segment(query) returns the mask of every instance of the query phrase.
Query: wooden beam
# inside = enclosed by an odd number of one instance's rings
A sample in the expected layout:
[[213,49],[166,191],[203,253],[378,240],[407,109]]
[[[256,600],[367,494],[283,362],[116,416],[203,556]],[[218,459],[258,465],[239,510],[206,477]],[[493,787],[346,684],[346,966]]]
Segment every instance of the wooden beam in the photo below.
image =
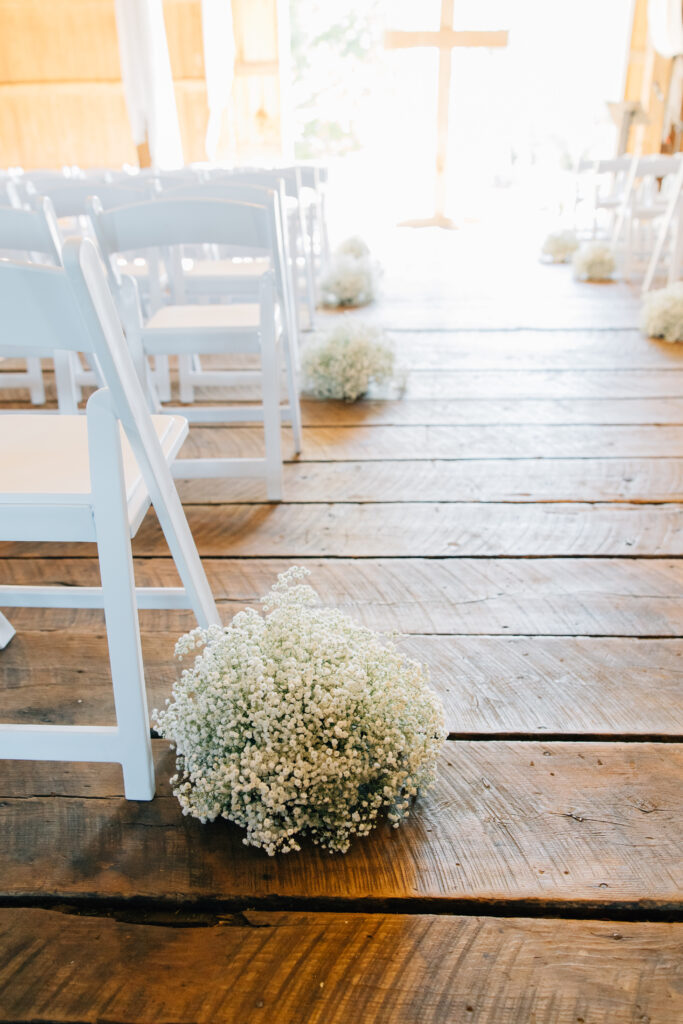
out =
[[508,31],[458,31],[449,27],[436,31],[412,31],[390,30],[385,33],[384,44],[386,49],[398,49],[420,47],[436,47],[442,49],[451,49],[457,47],[506,47],[508,42]]

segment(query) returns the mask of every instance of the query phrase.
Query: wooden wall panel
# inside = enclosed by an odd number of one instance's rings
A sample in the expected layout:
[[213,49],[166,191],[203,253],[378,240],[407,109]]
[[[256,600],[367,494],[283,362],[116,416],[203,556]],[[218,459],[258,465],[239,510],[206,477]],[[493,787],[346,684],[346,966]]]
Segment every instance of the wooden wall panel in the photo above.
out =
[[115,21],[114,0],[0,0],[0,83],[55,82],[59,81],[84,82],[120,80],[120,73]]
[[[84,166],[115,166],[136,161],[121,83],[113,0],[0,0],[0,166],[48,167],[74,163]],[[283,154],[280,40],[280,9],[287,0],[232,0],[236,51],[235,79],[232,100],[224,116],[218,158],[225,161],[275,160]],[[203,53],[200,0],[164,0],[164,12],[185,162],[206,160],[204,143],[208,119]]]
[[642,144],[643,153],[659,153],[662,148],[666,102],[671,78],[673,61],[655,52],[648,35],[647,0],[635,0],[632,31],[626,77],[624,99],[640,102],[649,115],[651,123],[631,129],[628,151],[633,152],[638,144]]
[[121,82],[66,83],[0,85],[0,166],[22,166],[26,168],[49,168],[74,163],[84,167],[119,166],[124,162],[135,163],[136,159]]

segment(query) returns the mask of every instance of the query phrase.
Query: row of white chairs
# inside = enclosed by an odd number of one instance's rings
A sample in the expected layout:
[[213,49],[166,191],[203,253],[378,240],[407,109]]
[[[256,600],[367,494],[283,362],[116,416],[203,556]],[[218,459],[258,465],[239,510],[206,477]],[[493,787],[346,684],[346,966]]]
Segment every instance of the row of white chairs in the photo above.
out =
[[678,279],[681,271],[683,224],[683,154],[663,155],[643,155],[636,153],[606,160],[584,161],[578,167],[576,225],[587,223],[580,207],[589,207],[590,237],[602,236],[610,240],[620,260],[622,274],[627,280],[640,275],[644,292],[649,290],[662,270],[668,284]]
[[[147,387],[151,409],[170,399],[168,355],[178,356],[181,402],[193,402],[195,386],[229,385],[245,374],[203,368],[199,357],[208,353],[248,353],[260,356],[261,404],[253,406],[223,404],[182,410],[193,422],[264,422],[265,459],[180,459],[175,471],[180,476],[264,476],[270,500],[281,498],[282,463],[279,430],[281,419],[292,424],[295,453],[301,449],[301,424],[298,396],[298,335],[290,273],[292,264],[287,247],[289,237],[284,212],[284,181],[277,191],[235,175],[179,185],[177,178],[161,192],[130,178],[123,183],[96,182],[109,208],[86,194],[95,182],[61,178],[53,190],[60,214],[75,218],[81,228],[85,217],[100,246],[132,351],[138,355],[138,370]],[[0,247],[12,250],[26,250],[58,263],[60,242],[49,200],[34,198],[35,210],[0,209]],[[97,383],[97,366],[87,368],[73,354],[56,362],[59,403],[62,411],[75,412],[82,385]],[[145,252],[146,303],[140,302],[136,282],[127,274],[137,263],[123,260],[125,275],[120,272],[122,254]],[[41,382],[39,364],[32,358],[25,375],[2,374],[5,385],[30,385],[37,391]],[[188,247],[210,248],[241,259],[187,260],[181,257]],[[280,407],[279,363],[283,353],[288,396],[286,406]],[[190,300],[217,296],[234,300],[218,306],[194,305]],[[10,339],[0,337],[0,352],[10,355],[20,354]],[[173,302],[162,301],[165,286]],[[155,369],[152,373],[146,357],[154,359]],[[162,256],[167,281],[161,280]],[[190,273],[185,273],[185,263],[193,264]],[[23,241],[17,224],[24,226]]]
[[5,175],[10,201],[20,203],[37,194],[46,195],[52,199],[58,218],[77,217],[85,214],[85,200],[96,193],[106,207],[117,201],[114,186],[133,186],[149,195],[182,186],[235,178],[243,184],[251,183],[282,190],[290,241],[290,249],[296,271],[294,278],[297,296],[297,316],[301,307],[305,307],[309,327],[313,326],[316,302],[316,283],[329,261],[329,243],[327,230],[326,203],[327,169],[316,165],[299,165],[269,169],[213,167],[196,165],[169,172],[147,169],[81,171],[77,168],[66,168],[61,172],[42,171],[18,174],[15,170]]

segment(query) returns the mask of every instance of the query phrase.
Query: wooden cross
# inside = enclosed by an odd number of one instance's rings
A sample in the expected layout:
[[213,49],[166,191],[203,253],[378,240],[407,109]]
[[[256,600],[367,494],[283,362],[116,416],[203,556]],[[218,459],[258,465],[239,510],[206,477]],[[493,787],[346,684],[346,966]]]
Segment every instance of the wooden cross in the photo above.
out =
[[433,218],[404,222],[406,226],[428,226],[455,227],[446,216],[447,182],[447,162],[452,51],[456,47],[506,47],[508,40],[508,31],[457,31],[453,30],[454,0],[441,0],[440,31],[388,31],[385,35],[385,48],[392,49],[436,46],[439,52],[435,200],[435,210]]

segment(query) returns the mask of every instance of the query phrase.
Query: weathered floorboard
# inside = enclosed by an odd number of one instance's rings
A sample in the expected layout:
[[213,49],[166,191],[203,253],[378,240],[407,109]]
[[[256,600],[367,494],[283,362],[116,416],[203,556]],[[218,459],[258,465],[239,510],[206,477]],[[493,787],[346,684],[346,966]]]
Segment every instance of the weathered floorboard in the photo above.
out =
[[[311,570],[311,581],[325,604],[340,607],[373,629],[408,633],[475,634],[683,636],[683,584],[678,560],[625,558],[451,559],[302,559],[296,560]],[[241,608],[257,603],[291,563],[291,559],[204,559],[204,567],[225,621]],[[98,586],[99,568],[96,559],[15,558],[3,562],[3,578],[8,584],[23,585],[53,584]],[[7,611],[17,629],[52,630],[72,627],[85,631],[102,625],[101,611],[64,608],[14,608]],[[180,582],[170,558],[139,558],[134,562],[139,586],[177,586]],[[194,625],[193,613],[157,610],[140,613],[144,632],[179,632]]]
[[522,1021],[605,1024],[670,1024],[683,1012],[683,1001],[676,977],[683,926],[665,923],[626,923],[508,919],[458,916],[250,912],[237,915],[198,915],[179,928],[183,918],[149,914],[138,923],[96,916],[76,917],[50,910],[0,909],[0,1021],[18,1024],[39,1019],[68,1024],[97,1024],[105,1020],[128,1024],[222,1024],[271,1019],[279,1024],[342,1024],[352,1020],[377,1024],[439,1024],[471,1019],[479,1024],[518,1024]]
[[[413,500],[417,493],[422,501],[467,502],[619,502],[642,503],[683,501],[683,459],[663,458],[617,459],[545,459],[482,459],[370,462],[290,462],[284,466],[284,498],[297,503],[324,502],[363,502],[379,504]],[[264,485],[259,479],[217,479],[178,481],[178,489],[184,503],[219,504],[234,502],[263,502],[265,494]]]
[[[505,399],[469,398],[431,399],[383,397],[382,389],[373,389],[374,397],[355,403],[316,400],[304,397],[301,402],[303,423],[307,427],[367,425],[414,425],[533,424],[680,424],[683,420],[683,400],[679,398],[616,398],[608,397],[547,400],[542,398],[530,399]],[[0,398],[3,408],[33,409],[28,400],[28,392],[8,391],[3,393],[0,386]],[[233,390],[219,388],[204,391],[199,388],[196,395],[197,404],[210,404],[226,398],[237,399]],[[57,409],[49,374],[46,379],[47,408]],[[251,388],[249,401],[258,402],[257,389]]]
[[[628,907],[630,914],[649,909],[669,914],[681,908],[680,816],[683,787],[683,745],[646,743],[458,742],[445,745],[437,787],[420,798],[416,812],[399,830],[382,823],[370,836],[353,844],[347,855],[332,856],[308,845],[300,854],[274,857],[244,847],[240,830],[223,820],[206,826],[183,816],[165,781],[172,772],[174,759],[166,741],[157,741],[159,796],[147,804],[122,799],[120,773],[115,766],[66,765],[48,775],[48,793],[61,783],[69,796],[4,797],[0,803],[0,896],[44,898],[151,898],[176,902],[189,899],[243,901],[248,907],[279,899],[346,903],[363,900],[363,909],[401,909],[417,900],[461,907],[464,900],[474,914],[483,900],[494,909],[500,902],[524,900],[537,907],[580,907],[587,912]],[[29,773],[43,769],[29,762]]]
[[588,329],[580,331],[480,331],[398,332],[393,335],[396,352],[401,365],[411,369],[431,368],[448,369],[478,369],[489,368],[518,370],[543,368],[576,370],[610,368],[635,369],[662,366],[675,366],[683,361],[683,350],[664,341],[645,338],[639,330],[608,330],[592,331]]
[[456,398],[448,399],[370,399],[355,403],[303,400],[302,405],[303,422],[307,426],[328,426],[385,424],[446,425],[499,424],[553,424],[680,424],[683,420],[683,400],[677,398],[633,399],[625,398],[573,399],[569,400],[519,399],[500,400]]
[[[353,427],[304,427],[303,450],[297,461],[371,460],[375,461],[449,459],[500,459],[680,457],[683,453],[683,425],[579,425],[367,426],[358,425]],[[257,457],[263,454],[263,432],[261,427],[202,427],[194,426],[179,457]],[[285,456],[291,443],[285,435]]]
[[[642,640],[619,638],[455,636],[411,636],[399,640],[399,649],[429,667],[432,685],[444,701],[447,728],[452,736],[521,734],[542,739],[544,734],[613,738],[624,737],[683,737],[683,640]],[[19,632],[0,659],[0,705],[4,722],[113,725],[115,718],[106,639],[101,625],[91,632]],[[155,632],[142,634],[148,700],[151,708],[163,706],[179,670],[172,657],[176,633]],[[22,766],[18,777],[26,777]]]
[[405,393],[408,398],[468,398],[497,399],[522,398],[526,399],[611,398],[680,398],[683,394],[683,370],[676,368],[642,370],[623,370],[612,368],[603,370],[570,370],[442,371],[414,371],[409,374]]
[[[204,557],[443,557],[635,556],[668,557],[683,555],[683,507],[677,504],[651,505],[560,503],[532,505],[488,503],[415,503],[357,504],[248,505],[190,506],[185,511],[200,555]],[[136,556],[166,556],[168,549],[154,514],[150,511],[133,543]],[[54,555],[54,545],[39,543],[29,545],[9,542],[0,544],[0,558],[21,557],[33,558]],[[93,556],[94,544],[65,544],[60,546],[62,557]]]
[[[398,503],[385,505],[193,506],[186,513],[201,556],[296,557],[302,556],[407,557],[461,556],[642,555],[661,557],[683,555],[683,506],[674,505],[598,505],[557,503],[550,505]],[[166,555],[167,547],[155,519],[148,515],[133,545],[137,555]],[[73,545],[64,549],[65,556],[73,552]],[[43,553],[36,544],[33,556]]]

